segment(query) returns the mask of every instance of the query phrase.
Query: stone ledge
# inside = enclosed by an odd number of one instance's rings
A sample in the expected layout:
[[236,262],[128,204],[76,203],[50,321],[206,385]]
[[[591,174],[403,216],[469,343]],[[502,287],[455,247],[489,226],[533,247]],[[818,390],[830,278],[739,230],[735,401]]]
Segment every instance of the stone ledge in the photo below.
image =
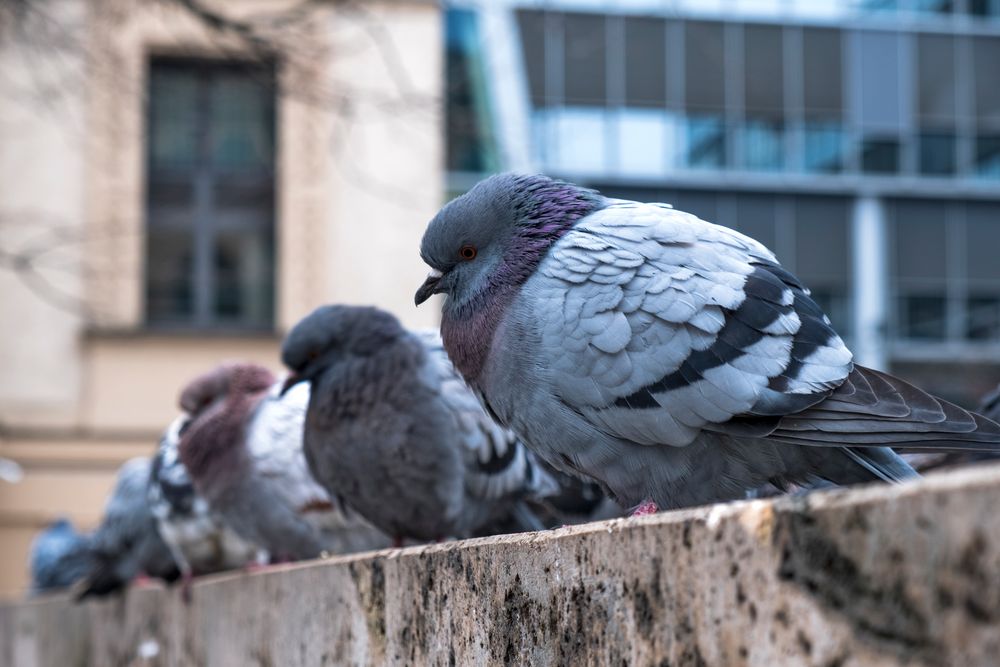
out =
[[205,579],[194,585],[192,605],[186,607],[177,593],[154,586],[132,590],[125,598],[76,606],[60,596],[0,606],[0,665],[241,665],[440,664],[816,665],[824,667],[874,665],[990,665],[1000,653],[1000,465],[937,475],[914,483],[831,491],[798,498],[743,502],[523,535],[497,537],[304,563],[257,574],[230,574]]

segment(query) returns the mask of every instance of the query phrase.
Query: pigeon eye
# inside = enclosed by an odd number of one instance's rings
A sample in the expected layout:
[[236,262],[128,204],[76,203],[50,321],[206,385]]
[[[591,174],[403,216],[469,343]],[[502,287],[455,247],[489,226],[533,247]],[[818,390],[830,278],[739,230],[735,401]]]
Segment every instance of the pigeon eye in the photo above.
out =
[[319,353],[315,350],[311,350],[307,353],[307,357],[309,361],[312,361],[319,357]]
[[459,251],[459,255],[463,260],[468,261],[473,260],[477,255],[477,250],[474,246],[470,245],[463,245]]

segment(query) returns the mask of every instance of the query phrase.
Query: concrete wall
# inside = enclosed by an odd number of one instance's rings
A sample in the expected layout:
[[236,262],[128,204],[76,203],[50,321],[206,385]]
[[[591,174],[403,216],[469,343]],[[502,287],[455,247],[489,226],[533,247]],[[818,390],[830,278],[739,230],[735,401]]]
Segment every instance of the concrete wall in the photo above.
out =
[[491,538],[302,564],[264,573],[221,576],[196,583],[191,606],[185,606],[177,593],[154,587],[131,591],[125,598],[78,606],[56,597],[0,607],[0,665],[319,665],[323,664],[796,665],[837,666],[994,665],[1000,647],[1000,466],[939,475],[916,483],[820,493],[803,498],[747,502],[562,529],[546,533]]
[[[281,66],[278,104],[276,326],[268,335],[167,335],[144,327],[145,123],[146,65],[150,56],[171,54],[240,59],[249,47],[229,33],[214,33],[174,4],[147,0],[52,0],[34,4],[19,24],[0,2],[0,323],[0,454],[21,462],[28,476],[17,486],[0,485],[0,595],[24,590],[28,542],[35,531],[62,513],[92,528],[119,463],[132,456],[152,453],[161,428],[175,415],[177,391],[188,379],[225,359],[247,359],[280,369],[278,351],[282,332],[317,305],[335,300],[382,305],[415,327],[435,324],[435,308],[414,309],[412,295],[426,271],[418,255],[419,235],[443,199],[442,44],[440,6],[426,0],[367,2],[355,9],[314,2],[292,34],[274,37]],[[288,0],[242,0],[202,3],[233,17],[257,16],[299,5]],[[12,269],[5,254],[36,246],[47,248],[39,277]]]

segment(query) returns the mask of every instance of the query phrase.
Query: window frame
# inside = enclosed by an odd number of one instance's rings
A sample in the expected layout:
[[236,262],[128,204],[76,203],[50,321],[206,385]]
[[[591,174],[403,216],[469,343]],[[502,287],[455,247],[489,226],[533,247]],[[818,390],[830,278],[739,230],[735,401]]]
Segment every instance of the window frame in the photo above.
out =
[[[145,100],[143,236],[144,241],[142,285],[143,293],[142,325],[145,330],[158,333],[266,333],[276,331],[278,311],[278,219],[280,127],[278,89],[279,64],[276,59],[242,60],[152,54],[146,59]],[[270,126],[271,158],[260,169],[241,173],[222,169],[212,164],[211,101],[213,82],[221,75],[234,72],[260,76],[272,90],[269,108],[264,109]],[[226,317],[219,312],[218,272],[213,263],[224,234],[251,230],[269,245],[268,297],[264,305],[268,311],[260,320]],[[195,163],[187,170],[154,165],[152,133],[157,111],[152,92],[154,68],[178,68],[191,73],[196,81]],[[150,258],[153,226],[158,228],[190,231],[192,244],[191,288],[192,310],[190,317],[156,318],[150,309]],[[189,186],[191,193],[191,220],[182,221],[155,220],[156,205],[151,196],[155,187],[172,185]],[[240,189],[249,197],[261,197],[270,203],[258,208],[264,215],[231,220],[231,216],[219,217],[221,210],[216,203],[221,190]]]

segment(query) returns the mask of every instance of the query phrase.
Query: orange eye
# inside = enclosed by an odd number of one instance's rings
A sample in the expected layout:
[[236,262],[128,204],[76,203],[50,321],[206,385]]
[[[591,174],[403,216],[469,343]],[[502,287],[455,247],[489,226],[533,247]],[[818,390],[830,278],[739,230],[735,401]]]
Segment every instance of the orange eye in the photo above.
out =
[[477,255],[477,250],[474,246],[468,245],[463,245],[458,253],[463,260],[468,261],[473,260]]

